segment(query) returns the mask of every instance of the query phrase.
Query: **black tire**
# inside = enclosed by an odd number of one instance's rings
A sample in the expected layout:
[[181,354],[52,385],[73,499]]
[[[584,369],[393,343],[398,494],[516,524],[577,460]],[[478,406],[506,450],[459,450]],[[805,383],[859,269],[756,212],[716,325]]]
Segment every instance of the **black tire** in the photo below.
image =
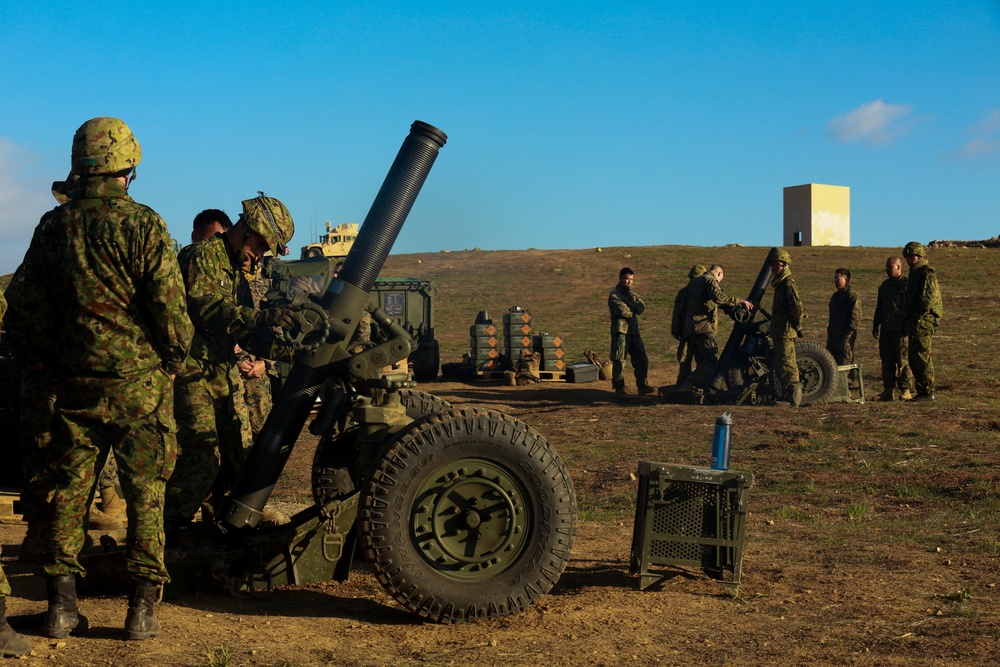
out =
[[795,347],[797,364],[803,391],[802,404],[811,404],[827,402],[834,396],[838,385],[838,374],[836,361],[826,348],[812,341],[796,341]]
[[471,408],[432,415],[402,431],[373,466],[371,475],[362,488],[359,515],[359,538],[363,554],[383,587],[403,606],[427,619],[445,623],[506,616],[526,609],[552,588],[565,568],[575,535],[576,502],[570,477],[548,441],[521,421],[498,412]]
[[302,259],[309,259],[323,256],[322,250],[315,248],[311,248],[303,251],[302,254]]
[[406,409],[406,413],[411,419],[416,420],[429,415],[451,410],[455,407],[448,402],[433,395],[425,392],[414,389],[400,389],[398,392],[401,402]]

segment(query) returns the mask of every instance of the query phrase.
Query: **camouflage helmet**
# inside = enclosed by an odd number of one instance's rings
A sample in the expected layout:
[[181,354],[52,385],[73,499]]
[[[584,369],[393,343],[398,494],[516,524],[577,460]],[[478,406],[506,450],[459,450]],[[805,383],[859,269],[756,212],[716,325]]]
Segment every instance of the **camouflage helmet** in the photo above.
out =
[[783,249],[784,248],[773,247],[769,253],[767,260],[768,262],[777,261],[787,265],[791,264],[791,258],[788,252]]
[[257,197],[242,201],[243,212],[242,216],[251,230],[258,233],[266,242],[270,251],[277,256],[289,255],[289,250],[287,245],[294,233],[294,223],[288,210],[282,202],[277,199],[265,196],[263,192],[259,192]]
[[925,256],[925,250],[921,243],[915,241],[911,241],[904,246],[902,253],[904,257],[911,256],[917,256],[921,257]]
[[698,264],[691,267],[688,273],[688,277],[692,279],[704,275],[707,271],[706,267],[702,265]]
[[72,173],[78,175],[112,174],[133,169],[140,163],[142,156],[141,146],[128,126],[121,119],[110,117],[98,117],[85,122],[75,133],[72,146]]

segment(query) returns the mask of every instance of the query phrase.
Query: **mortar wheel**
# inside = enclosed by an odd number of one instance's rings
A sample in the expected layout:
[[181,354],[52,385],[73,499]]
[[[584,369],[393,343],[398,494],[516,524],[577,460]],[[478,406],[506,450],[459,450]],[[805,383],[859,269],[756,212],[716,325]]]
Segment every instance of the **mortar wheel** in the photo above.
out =
[[839,380],[836,362],[830,352],[820,345],[811,341],[797,341],[795,345],[796,359],[803,391],[802,404],[809,404],[828,402],[835,394]]
[[470,408],[431,415],[403,430],[389,443],[362,489],[359,514],[359,537],[363,553],[383,587],[403,606],[432,621],[449,622],[501,617],[524,610],[552,588],[566,566],[575,534],[576,503],[569,474],[547,441],[523,422],[498,412]]
[[[335,438],[325,437],[321,439],[314,454],[312,469],[312,490],[314,499],[317,504],[323,505],[331,500],[345,497],[356,489],[358,448],[356,443],[358,430],[357,424],[351,424]],[[408,417],[415,421],[428,415],[449,410],[453,407],[450,403],[428,393],[411,389],[400,389],[398,395]]]

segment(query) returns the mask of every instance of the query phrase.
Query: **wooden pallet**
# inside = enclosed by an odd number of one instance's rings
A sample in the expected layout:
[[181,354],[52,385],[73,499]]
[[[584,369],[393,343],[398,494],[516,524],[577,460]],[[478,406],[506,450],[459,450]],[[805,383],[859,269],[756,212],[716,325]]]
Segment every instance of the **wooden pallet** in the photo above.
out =
[[544,382],[566,382],[566,371],[540,371],[539,374],[540,380]]

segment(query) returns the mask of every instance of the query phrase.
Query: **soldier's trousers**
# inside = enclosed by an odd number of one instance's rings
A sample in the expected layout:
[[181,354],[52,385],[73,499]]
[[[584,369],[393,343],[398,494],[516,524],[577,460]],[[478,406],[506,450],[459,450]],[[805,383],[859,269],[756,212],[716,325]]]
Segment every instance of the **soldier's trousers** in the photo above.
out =
[[857,334],[853,331],[848,334],[836,335],[828,335],[826,343],[826,348],[834,358],[838,365],[848,365],[854,363],[854,350]]
[[2,598],[10,596],[12,591],[6,576],[3,570],[2,566],[0,566],[0,598]]
[[918,395],[931,393],[935,391],[935,376],[932,358],[932,338],[934,330],[934,326],[921,324],[917,326],[916,331],[910,334],[908,340],[908,362],[914,378],[916,391]]
[[911,381],[911,374],[908,362],[908,338],[904,332],[889,332],[881,331],[879,338],[879,351],[882,371],[883,391],[890,392],[895,388],[901,391],[910,389]]
[[776,388],[781,395],[800,382],[795,349],[795,339],[772,339],[772,348],[773,352],[772,363],[772,372]]
[[621,333],[612,334],[610,355],[612,363],[612,386],[617,387],[624,387],[624,366],[626,359],[626,355],[631,358],[635,379],[638,387],[647,385],[648,365],[648,359],[643,342],[640,336]]
[[691,374],[693,362],[695,358],[694,351],[687,338],[683,338],[678,342],[677,357],[679,368],[676,384],[681,385]]
[[176,389],[179,454],[176,468],[168,483],[165,515],[169,518],[184,521],[191,520],[211,491],[221,494],[228,491],[245,459],[252,441],[242,382],[234,365],[224,367],[213,367],[177,378]]
[[44,532],[51,492],[51,483],[48,466],[56,399],[55,382],[47,374],[25,370],[22,375],[21,390],[21,451],[23,478],[24,482],[20,495],[20,503],[22,514],[31,534],[39,536]]
[[84,519],[98,476],[113,449],[119,466],[119,479],[127,506],[128,523],[126,545],[127,570],[133,577],[162,583],[170,580],[163,559],[164,540],[163,519],[165,485],[173,470],[177,454],[173,405],[173,383],[167,372],[157,369],[144,376],[127,379],[74,379],[60,384],[56,406],[50,460],[53,490],[50,511],[48,554],[40,570],[46,575],[86,574],[77,557],[84,543]]
[[686,339],[693,351],[696,362],[696,368],[687,380],[687,384],[699,387],[707,386],[713,374],[718,363],[718,346],[713,334],[695,334]]

